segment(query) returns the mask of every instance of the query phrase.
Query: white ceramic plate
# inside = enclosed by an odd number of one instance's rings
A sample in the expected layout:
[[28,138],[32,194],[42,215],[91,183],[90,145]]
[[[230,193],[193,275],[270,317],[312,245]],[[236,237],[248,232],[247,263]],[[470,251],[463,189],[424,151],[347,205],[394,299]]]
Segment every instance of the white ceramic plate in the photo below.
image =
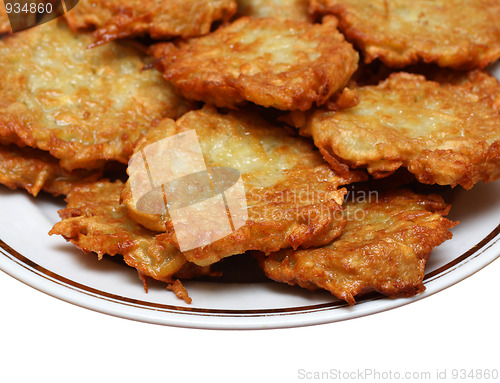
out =
[[83,254],[59,236],[50,237],[46,234],[59,219],[57,210],[64,207],[63,201],[43,197],[35,199],[22,192],[13,192],[0,187],[0,269],[29,285],[48,294],[83,307],[120,317],[152,323],[184,327],[222,329],[253,329],[294,327],[339,321],[379,312],[407,304],[431,295],[471,275],[497,258],[500,254],[500,181],[486,185],[479,184],[469,191],[456,189],[452,195],[450,219],[462,221],[454,230],[454,238],[441,246],[432,254],[426,270],[425,292],[413,298],[390,299],[374,294],[364,297],[352,308],[325,292],[311,292],[298,288],[272,282],[231,284],[187,281],[185,284],[194,302],[189,306],[164,289],[164,285],[153,283],[146,295],[134,270],[107,259],[98,262],[95,256]]

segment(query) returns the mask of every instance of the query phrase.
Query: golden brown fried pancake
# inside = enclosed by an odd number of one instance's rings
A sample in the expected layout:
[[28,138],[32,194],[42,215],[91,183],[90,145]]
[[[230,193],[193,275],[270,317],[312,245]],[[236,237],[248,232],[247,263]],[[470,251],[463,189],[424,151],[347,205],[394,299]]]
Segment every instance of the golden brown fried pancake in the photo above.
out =
[[468,80],[443,84],[426,80],[423,76],[397,72],[378,85],[362,87],[358,90],[362,102],[356,107],[335,112],[317,111],[302,131],[305,135],[311,135],[325,158],[338,172],[349,171],[349,167],[367,167],[369,172],[378,178],[389,175],[403,165],[422,183],[459,186],[469,189],[479,181],[490,182],[500,178],[500,86],[497,80],[486,72],[476,71],[468,74]]
[[344,88],[357,67],[358,54],[337,30],[335,18],[326,18],[323,23],[314,25],[296,21],[268,18],[254,19],[245,17],[207,36],[191,40],[178,48],[170,43],[156,45],[152,49],[155,58],[159,59],[158,68],[164,75],[188,99],[199,100],[221,107],[233,107],[246,101],[250,101],[263,106],[286,110],[307,110],[314,104],[321,105],[327,103],[332,95]]
[[308,11],[309,5],[309,0],[237,0],[238,6],[237,16],[266,17],[280,18],[305,22],[310,22],[311,18]]
[[334,14],[340,18],[340,28],[349,40],[356,43],[362,49],[366,63],[378,58],[391,67],[401,67],[422,61],[427,63],[434,62],[441,66],[462,69],[483,68],[500,58],[500,0],[439,0],[435,1],[381,0],[311,0],[311,8],[320,13]]
[[142,35],[149,35],[153,38],[160,39],[175,37],[190,37],[203,35],[209,33],[213,22],[229,20],[236,11],[236,2],[232,0],[150,0],[146,1],[136,0],[80,0],[79,4],[70,12],[65,15],[72,30],[98,28],[95,34],[98,45],[119,38]]
[[167,117],[176,118],[187,110],[187,103],[175,94],[171,86],[165,82],[155,70],[143,70],[145,57],[137,47],[114,43],[91,50],[85,49],[92,39],[90,35],[73,33],[62,23],[51,22],[0,40],[0,139],[3,143],[13,142],[21,146],[27,145],[47,151],[60,160],[62,167],[66,169],[102,167],[105,160],[116,160],[127,163],[135,141],[153,125],[161,119]]
[[[96,252],[100,258],[105,254],[112,255],[122,255],[125,262],[130,266],[136,268],[141,278],[150,277],[173,285],[177,277],[187,278],[210,273],[208,268],[201,268],[187,264],[183,255],[172,245],[167,245],[155,239],[155,234],[136,223],[128,217],[126,208],[119,202],[124,183],[117,181],[113,183],[104,180],[76,187],[70,192],[67,198],[68,202],[67,208],[59,211],[62,221],[56,224],[49,234],[59,234],[85,252]],[[176,282],[173,288],[184,300],[185,294]]]
[[[180,231],[197,229],[201,236],[209,236],[225,222],[226,209],[221,215],[211,212],[207,206],[205,211],[192,211],[188,214],[203,214],[190,226],[181,218],[178,226],[172,223],[173,205],[194,206],[209,186],[203,187],[200,180],[194,180],[180,192],[172,192],[173,197],[167,197],[166,189],[159,190],[158,198],[141,207],[138,190],[163,186],[155,180],[167,174],[175,174],[169,179],[179,179],[183,176],[196,173],[185,169],[195,168],[197,155],[202,165],[197,171],[207,166],[213,177],[217,168],[235,168],[241,175],[243,183],[241,195],[237,195],[237,189],[231,189],[233,194],[225,194],[229,205],[232,201],[244,211],[238,228],[233,216],[233,228],[225,236],[217,232],[202,247],[192,247],[183,253],[189,261],[202,266],[211,264],[225,257],[252,249],[269,253],[286,247],[315,246],[326,243],[340,234],[345,222],[340,212],[345,190],[337,190],[338,186],[364,179],[364,174],[350,173],[343,178],[337,176],[308,141],[283,128],[272,126],[256,115],[244,112],[224,114],[219,113],[213,108],[206,107],[202,110],[189,112],[177,121],[165,120],[147,134],[138,144],[132,161],[138,161],[141,165],[131,162],[128,171],[130,177],[122,196],[131,217],[150,229],[166,232],[159,237],[166,243],[174,243],[182,249],[179,239]],[[200,149],[196,152],[196,145],[191,145],[191,155],[173,154],[164,158],[162,152],[174,153],[175,147],[159,149],[157,145],[165,139],[194,133]],[[159,214],[152,214],[166,199],[169,207]],[[209,191],[206,201],[214,194]]]
[[298,285],[311,290],[324,289],[341,299],[345,300],[352,306],[355,302],[355,296],[372,291],[377,291],[390,297],[405,297],[414,295],[424,290],[423,280],[425,265],[432,249],[453,236],[449,231],[455,224],[442,216],[448,213],[449,208],[438,195],[421,196],[408,191],[394,191],[362,202],[346,202],[344,209],[348,222],[341,235],[330,244],[316,249],[300,250],[283,250],[268,257],[261,256],[260,260],[266,275],[271,279],[292,285]]
[[100,171],[90,171],[82,170],[70,172],[61,168],[57,160],[45,152],[30,148],[19,148],[14,145],[10,145],[6,146],[0,145],[0,183],[12,189],[19,188],[23,188],[36,197],[40,191],[43,190],[55,196],[68,194],[71,189],[78,184],[97,180],[102,175]]

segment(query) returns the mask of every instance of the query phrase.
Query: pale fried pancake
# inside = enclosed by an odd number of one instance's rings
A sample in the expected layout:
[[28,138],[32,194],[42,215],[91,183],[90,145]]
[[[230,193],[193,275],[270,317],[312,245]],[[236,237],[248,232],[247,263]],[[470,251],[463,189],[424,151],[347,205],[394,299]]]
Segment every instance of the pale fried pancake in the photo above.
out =
[[[147,158],[147,166],[152,175],[140,173],[140,167],[129,165],[128,171],[130,178],[122,196],[131,217],[150,229],[167,232],[158,237],[168,243],[177,243],[179,232],[175,233],[171,218],[173,201],[166,197],[164,188],[158,200],[152,200],[145,209],[139,207],[136,189],[143,183],[145,188],[157,178],[167,174],[182,174],[174,177],[180,179],[189,163],[196,155],[173,155],[175,159],[164,158],[154,144],[166,138],[195,130],[201,148],[200,157],[210,169],[225,167],[235,169],[241,174],[244,187],[242,194],[248,208],[242,207],[248,216],[244,218],[239,228],[202,247],[193,248],[183,252],[189,261],[202,266],[214,263],[222,258],[250,250],[258,250],[268,253],[285,247],[314,246],[326,243],[340,234],[345,222],[343,218],[339,218],[345,190],[337,190],[338,186],[363,179],[363,174],[349,173],[343,178],[337,176],[308,141],[281,127],[272,126],[254,114],[244,112],[224,114],[219,113],[213,108],[206,107],[202,110],[189,112],[176,122],[167,119],[151,130],[138,144],[133,160]],[[184,188],[184,192],[175,194],[175,198],[184,198],[184,205],[192,205],[205,190],[194,180],[189,188]],[[222,222],[220,215],[208,214],[195,221],[196,228],[207,228],[201,235],[207,235]],[[165,198],[170,207],[160,214],[152,214],[157,204],[162,204]]]
[[435,62],[441,66],[464,69],[483,68],[500,58],[500,0],[424,0],[419,1],[397,0],[311,0],[311,8],[320,13],[330,13],[340,17],[340,28],[349,40],[356,43],[362,49],[366,63],[378,58],[391,67],[401,67],[419,62]]
[[469,189],[479,181],[490,182],[500,178],[500,86],[497,80],[485,72],[478,71],[469,74],[466,82],[460,75],[455,82],[441,83],[426,80],[423,76],[404,73],[393,74],[385,81],[376,86],[361,87],[358,91],[362,102],[356,107],[335,112],[317,111],[302,131],[304,135],[311,135],[327,161],[339,172],[348,171],[350,167],[366,167],[371,174],[381,177],[391,174],[401,166],[406,167],[421,183],[460,186]]
[[[112,255],[122,255],[125,262],[130,266],[136,268],[141,278],[150,277],[173,285],[178,273],[183,279],[211,273],[208,268],[201,268],[187,264],[183,255],[172,245],[166,245],[155,239],[155,234],[136,223],[128,217],[126,208],[118,202],[124,185],[119,181],[112,183],[105,180],[76,187],[67,195],[68,207],[58,212],[63,220],[56,224],[49,234],[58,234],[74,244],[85,252],[96,252],[100,258],[105,254]],[[174,292],[178,293],[182,299],[186,299],[185,291],[179,287],[178,282],[173,287]]]
[[309,0],[237,0],[238,6],[237,16],[264,17],[269,17],[286,19],[307,22],[311,22],[311,17],[308,10],[309,6]]
[[332,95],[344,88],[357,67],[358,54],[337,30],[335,18],[326,18],[322,24],[311,24],[303,22],[270,18],[255,19],[243,17],[226,27],[222,27],[212,34],[192,40],[178,47],[173,44],[159,44],[153,47],[152,52],[159,61],[158,68],[164,75],[188,99],[199,100],[221,107],[233,107],[246,101],[250,101],[263,106],[286,110],[307,110],[314,104],[321,105],[327,103]]
[[72,30],[98,28],[95,34],[98,45],[119,38],[142,35],[149,35],[153,38],[160,39],[175,37],[190,37],[203,35],[209,33],[213,22],[229,20],[236,10],[236,2],[232,0],[150,0],[146,1],[136,0],[80,0],[79,5],[65,16]]
[[79,184],[97,180],[102,175],[100,171],[89,171],[83,170],[70,172],[61,168],[57,160],[45,152],[30,148],[19,148],[14,145],[0,145],[0,183],[12,189],[19,188],[24,188],[35,197],[42,190],[47,192],[55,196],[68,194],[71,189]]
[[267,276],[274,280],[292,285],[298,285],[311,290],[324,289],[341,299],[345,300],[352,306],[355,302],[355,296],[375,290],[390,297],[405,297],[415,295],[425,289],[423,282],[425,265],[432,250],[453,235],[449,231],[455,224],[442,216],[448,213],[449,208],[438,195],[421,196],[408,191],[393,191],[386,194],[381,194],[376,198],[362,202],[346,202],[344,209],[348,222],[341,235],[330,244],[316,249],[300,250],[283,250],[268,257],[260,256],[261,263]]
[[85,49],[92,39],[90,35],[72,33],[63,23],[49,22],[38,27],[2,38],[0,44],[0,141],[13,142],[21,146],[27,145],[47,151],[60,160],[62,167],[69,170],[77,168],[94,168],[102,166],[105,160],[116,160],[127,163],[136,140],[160,119],[167,117],[176,118],[187,110],[187,103],[175,94],[171,86],[165,82],[155,70],[143,70],[145,56],[138,47],[114,43],[91,50]]

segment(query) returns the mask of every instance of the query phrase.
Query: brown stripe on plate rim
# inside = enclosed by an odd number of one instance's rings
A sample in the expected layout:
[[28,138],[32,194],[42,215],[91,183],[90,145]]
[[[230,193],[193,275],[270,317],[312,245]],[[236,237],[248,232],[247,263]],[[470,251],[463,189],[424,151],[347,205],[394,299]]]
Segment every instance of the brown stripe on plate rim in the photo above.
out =
[[[339,300],[315,305],[274,309],[237,310],[223,309],[211,309],[195,308],[161,304],[129,298],[105,292],[73,281],[44,268],[16,251],[0,239],[0,251],[12,261],[29,271],[59,285],[96,298],[136,308],[180,314],[207,316],[233,316],[254,317],[274,315],[280,315],[301,314],[349,307],[347,303]],[[438,279],[452,271],[453,266],[460,267],[478,256],[500,240],[500,223],[496,228],[476,245],[458,257],[439,268],[425,275],[424,281],[428,282]],[[381,294],[374,292],[362,296],[356,304],[387,298]],[[489,247],[484,247],[492,242]]]

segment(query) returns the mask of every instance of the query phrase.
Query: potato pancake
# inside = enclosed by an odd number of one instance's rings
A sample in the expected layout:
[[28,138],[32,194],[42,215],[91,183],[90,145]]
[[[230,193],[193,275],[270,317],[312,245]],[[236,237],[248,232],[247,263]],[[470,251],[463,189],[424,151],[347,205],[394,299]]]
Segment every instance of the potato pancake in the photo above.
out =
[[425,289],[423,282],[425,265],[433,249],[452,236],[449,230],[456,224],[443,217],[450,209],[438,195],[421,196],[408,191],[392,191],[362,202],[346,202],[344,209],[347,219],[347,224],[340,237],[327,246],[304,250],[283,250],[267,257],[259,256],[261,263],[267,276],[276,281],[300,286],[311,290],[324,289],[353,306],[356,296],[372,291],[377,291],[390,297],[409,297],[421,292]]
[[70,172],[61,168],[57,160],[45,152],[36,149],[28,148],[20,148],[14,145],[0,145],[0,183],[12,189],[23,188],[36,197],[41,190],[45,191],[55,196],[68,194],[71,189],[79,184],[97,180],[101,175],[102,171],[90,171],[82,170]]
[[481,70],[467,74],[465,81],[460,74],[455,82],[443,83],[426,80],[423,76],[405,73],[395,73],[378,85],[361,87],[358,91],[361,101],[356,107],[333,112],[329,111],[317,111],[302,130],[304,135],[311,135],[326,160],[340,173],[349,171],[349,167],[366,167],[370,173],[377,177],[383,177],[391,174],[400,167],[406,167],[423,184],[460,185],[469,190],[478,181],[491,182],[500,178],[500,85],[494,77]]
[[67,208],[59,211],[62,221],[56,224],[49,234],[56,234],[61,235],[86,253],[91,252],[97,253],[100,259],[104,254],[112,255],[121,255],[126,263],[137,270],[142,280],[149,277],[168,283],[174,291],[189,303],[190,299],[185,294],[185,290],[178,285],[176,277],[188,278],[210,274],[209,268],[201,268],[188,264],[184,256],[172,245],[166,245],[155,239],[155,234],[136,223],[128,217],[126,208],[120,204],[120,195],[124,185],[120,181],[112,182],[104,180],[98,182],[90,183],[76,187],[70,192],[67,198],[68,204]]
[[366,63],[378,58],[390,67],[402,67],[420,62],[435,63],[441,66],[462,69],[483,68],[500,58],[500,0],[422,0],[418,1],[398,0],[311,0],[311,8],[317,12],[337,15],[340,20],[340,28],[351,42],[356,43],[363,53]]
[[114,43],[91,50],[85,48],[93,40],[89,34],[74,34],[64,24],[53,22],[0,39],[0,141],[15,143],[19,146],[31,146],[47,151],[60,160],[61,166],[68,170],[79,168],[99,168],[107,159],[127,163],[135,141],[158,121],[166,117],[177,118],[188,109],[189,104],[175,94],[171,86],[154,70],[143,70],[146,57],[139,46]]
[[202,101],[220,107],[234,107],[247,101],[263,106],[286,110],[308,110],[313,104],[320,105],[327,103],[334,94],[343,90],[357,67],[358,54],[336,28],[337,22],[335,18],[325,18],[322,24],[311,24],[303,22],[270,18],[254,18],[243,17],[228,26],[220,28],[210,35],[190,40],[179,47],[171,43],[158,44],[152,48],[152,52],[159,61],[157,66],[167,80],[171,81],[179,92],[189,99]]
[[[130,177],[122,196],[131,217],[149,229],[166,232],[158,237],[167,243],[175,243],[180,249],[179,236],[185,231],[200,232],[200,238],[206,245],[191,248],[182,252],[189,261],[202,266],[210,264],[230,255],[243,253],[248,250],[258,250],[268,253],[287,247],[312,246],[327,243],[340,234],[345,222],[344,218],[339,218],[345,190],[338,190],[338,186],[365,179],[364,174],[349,173],[339,178],[322,159],[311,143],[282,127],[272,126],[254,114],[243,112],[223,114],[208,106],[202,110],[189,112],[177,121],[165,120],[152,130],[138,143],[128,171]],[[188,214],[200,214],[194,226],[186,223],[189,217],[179,219],[177,227],[172,221],[173,205],[188,206],[197,206],[213,197],[209,183],[204,187],[200,179],[193,179],[179,191],[168,194],[167,186],[155,180],[163,177],[176,180],[207,168],[213,174],[217,169],[226,168],[237,170],[243,184],[242,195],[235,194],[228,196],[236,205],[241,204],[244,214],[239,225],[232,230],[218,238],[208,237],[217,229],[222,227],[220,223],[226,212],[223,208],[221,214],[211,213],[210,209],[198,211],[190,210]],[[175,150],[183,144],[162,148],[160,142],[195,132],[199,145],[198,152],[195,145],[185,149],[189,156]],[[151,189],[158,188],[156,200],[153,196],[145,206],[139,207],[138,189]],[[197,168],[188,173],[187,168]],[[140,164],[131,165],[136,159]],[[168,208],[160,207],[165,203]]]
[[98,28],[95,34],[97,45],[119,38],[148,35],[155,39],[163,39],[175,37],[191,37],[204,35],[209,33],[213,23],[217,21],[228,21],[236,11],[236,2],[232,0],[150,0],[146,1],[134,0],[80,0],[79,4],[70,12],[66,13],[66,19],[73,30]]

